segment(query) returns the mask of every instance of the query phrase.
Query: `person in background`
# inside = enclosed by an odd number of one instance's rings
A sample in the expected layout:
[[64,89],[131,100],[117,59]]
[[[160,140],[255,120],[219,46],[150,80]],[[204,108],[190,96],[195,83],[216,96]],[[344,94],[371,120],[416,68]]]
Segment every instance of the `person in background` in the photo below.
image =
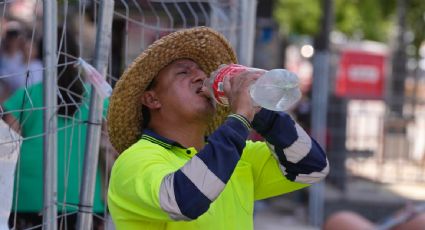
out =
[[[329,170],[327,158],[321,147],[286,113],[270,111],[255,106],[249,95],[249,86],[259,77],[259,73],[245,72],[239,76],[225,79],[223,87],[231,105],[227,108],[217,106],[203,83],[211,72],[221,64],[237,63],[236,55],[229,43],[221,34],[207,27],[197,27],[175,32],[156,41],[133,62],[118,81],[111,97],[108,112],[108,129],[111,142],[120,154],[113,167],[108,192],[108,203],[110,212],[117,229],[253,229],[253,211],[254,201],[276,196],[306,187],[324,178]],[[259,133],[266,141],[247,141],[251,128]]]
[[24,86],[28,87],[28,86],[36,84],[43,81],[43,69],[42,56],[41,58],[42,52],[42,41],[29,35],[25,40],[22,47],[23,59],[24,71],[19,78],[20,83],[21,87]]
[[[78,46],[71,33],[66,30],[62,46],[59,51],[57,73],[58,82],[57,109],[58,121],[57,119],[58,167],[57,176],[58,180],[57,195],[59,213],[64,215],[59,219],[59,227],[67,226],[68,229],[74,229],[76,222],[76,213],[79,203],[80,185],[82,178],[82,172],[89,112],[90,93],[86,91],[83,81],[78,76],[78,70],[74,66],[75,60],[78,56]],[[3,119],[23,136],[24,140],[21,147],[19,162],[15,179],[15,189],[14,193],[16,201],[13,205],[13,211],[9,222],[11,227],[15,229],[23,229],[38,226],[42,223],[43,199],[43,111],[43,106],[43,84],[40,82],[27,88],[18,89],[2,106],[5,111]],[[104,201],[102,194],[100,174],[99,170],[97,171],[93,207],[93,212],[101,215],[104,211]],[[95,218],[95,226],[100,228],[99,219]],[[59,29],[57,38],[61,38],[63,29]],[[104,107],[106,111],[108,101],[106,99]]]
[[23,86],[19,79],[19,75],[25,72],[24,67],[23,59],[22,47],[24,43],[23,30],[23,26],[17,21],[10,21],[5,24],[5,29],[6,31],[3,38],[2,38],[0,50],[0,83],[2,86],[2,91],[0,97],[0,103],[16,90]]
[[361,215],[357,213],[350,211],[346,210],[337,212],[329,216],[324,223],[323,230],[338,230],[342,229],[347,230],[371,230],[380,229],[403,230],[418,230],[425,229],[425,212],[415,212],[411,210],[407,209],[406,210],[402,210],[393,216],[389,217],[387,220],[380,224],[374,223]]

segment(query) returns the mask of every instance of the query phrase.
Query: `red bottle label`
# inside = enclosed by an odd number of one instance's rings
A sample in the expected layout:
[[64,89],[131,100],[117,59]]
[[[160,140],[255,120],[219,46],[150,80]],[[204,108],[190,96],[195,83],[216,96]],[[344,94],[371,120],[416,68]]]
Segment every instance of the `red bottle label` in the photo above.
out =
[[247,70],[247,67],[246,67],[242,65],[235,64],[225,65],[224,67],[219,69],[215,74],[216,75],[213,82],[212,86],[214,94],[214,96],[217,102],[222,105],[228,105],[229,103],[228,99],[225,95],[224,90],[224,79],[227,77],[234,77]]

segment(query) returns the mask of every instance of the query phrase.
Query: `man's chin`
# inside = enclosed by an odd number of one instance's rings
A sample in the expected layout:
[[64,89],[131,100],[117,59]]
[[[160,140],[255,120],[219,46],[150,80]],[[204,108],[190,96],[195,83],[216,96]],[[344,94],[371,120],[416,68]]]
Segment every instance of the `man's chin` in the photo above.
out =
[[204,109],[202,113],[205,121],[209,123],[213,120],[214,115],[215,115],[217,110],[216,109],[216,105],[215,103],[211,103],[207,106],[208,107]]
[[217,103],[214,99],[210,98],[208,99],[210,104],[211,104],[214,109],[214,114],[217,109]]
[[209,97],[204,97],[204,99],[208,105],[208,106],[213,108],[214,109],[214,113],[215,112],[217,108],[217,104],[215,100],[213,98]]

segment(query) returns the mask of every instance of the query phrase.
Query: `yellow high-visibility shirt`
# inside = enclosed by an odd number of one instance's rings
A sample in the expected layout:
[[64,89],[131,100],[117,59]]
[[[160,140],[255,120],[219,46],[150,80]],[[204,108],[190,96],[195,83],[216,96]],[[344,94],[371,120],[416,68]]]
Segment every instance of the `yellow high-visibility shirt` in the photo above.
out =
[[[282,162],[280,155],[272,151],[280,148],[278,143],[246,141],[248,130],[245,123],[238,117],[233,116],[228,118],[220,128],[210,136],[205,147],[198,153],[196,149],[192,147],[186,148],[175,142],[146,129],[141,139],[121,154],[114,164],[109,185],[108,198],[109,209],[117,229],[183,229],[187,230],[196,229],[253,229],[253,211],[254,201],[263,199],[283,194],[306,187],[313,180],[297,181],[297,176],[304,180],[307,174],[300,169],[311,167],[312,162],[308,156],[313,153],[317,168],[311,175],[318,179],[317,173],[322,172],[320,179],[326,175],[327,162],[326,157],[320,147],[314,141],[309,143],[309,149],[301,148],[294,143],[302,139],[299,130],[294,127],[288,130],[283,139],[293,141],[284,150],[290,152],[291,146],[299,150],[306,157],[301,157],[299,161],[307,160],[308,164],[301,163],[299,172],[291,182],[286,175],[292,174],[287,170],[296,166]],[[290,119],[287,117],[278,119]]]

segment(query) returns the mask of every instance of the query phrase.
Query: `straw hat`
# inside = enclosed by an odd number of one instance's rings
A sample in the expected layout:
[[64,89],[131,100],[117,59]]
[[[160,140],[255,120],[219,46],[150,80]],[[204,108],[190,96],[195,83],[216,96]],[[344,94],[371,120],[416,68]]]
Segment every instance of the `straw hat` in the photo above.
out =
[[[142,113],[141,95],[152,80],[158,73],[163,68],[175,60],[183,58],[191,59],[197,63],[204,72],[208,75],[217,68],[220,64],[237,63],[236,55],[228,41],[220,34],[210,28],[204,27],[197,27],[190,29],[182,30],[175,32],[163,37],[152,44],[141,54],[137,57],[124,73],[116,85],[110,99],[108,114],[108,129],[110,140],[114,147],[120,153],[129,147],[140,139],[142,132],[142,122],[143,118]],[[229,111],[224,107],[218,107],[217,112],[212,122],[209,126],[209,133],[216,129],[224,120]]]

